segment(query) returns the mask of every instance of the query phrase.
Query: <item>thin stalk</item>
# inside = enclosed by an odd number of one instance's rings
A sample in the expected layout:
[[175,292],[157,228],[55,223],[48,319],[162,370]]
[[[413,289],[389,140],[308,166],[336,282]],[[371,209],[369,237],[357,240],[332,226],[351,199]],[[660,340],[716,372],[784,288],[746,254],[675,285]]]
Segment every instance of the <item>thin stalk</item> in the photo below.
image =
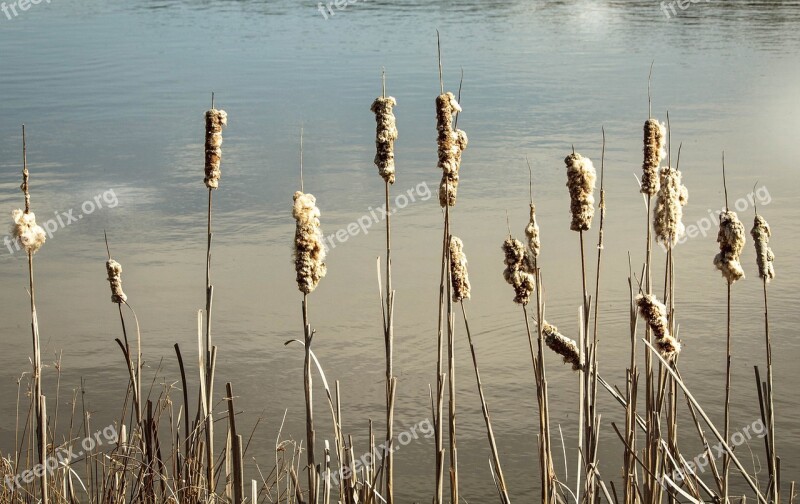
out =
[[309,502],[311,504],[317,504],[316,492],[317,482],[315,452],[315,435],[313,415],[313,396],[311,366],[311,346],[313,335],[309,321],[308,310],[308,295],[304,293],[302,307],[304,330],[305,351],[304,368],[304,384],[306,415],[307,459]]
[[765,329],[765,340],[767,359],[767,396],[768,408],[767,412],[769,428],[768,432],[771,456],[769,463],[769,473],[771,478],[772,494],[773,498],[776,503],[780,503],[780,489],[778,484],[779,476],[777,464],[777,458],[775,436],[774,402],[773,381],[772,354],[772,348],[769,324],[768,299],[768,288],[766,278],[762,278],[764,305]]
[[481,403],[481,407],[486,427],[488,440],[492,454],[495,474],[497,475],[497,482],[502,504],[510,504],[510,500],[500,462],[499,452],[497,446],[493,430],[490,416],[484,393],[477,360],[476,351],[473,342],[466,312],[463,300],[460,303],[465,324],[465,329],[470,347],[477,385]]

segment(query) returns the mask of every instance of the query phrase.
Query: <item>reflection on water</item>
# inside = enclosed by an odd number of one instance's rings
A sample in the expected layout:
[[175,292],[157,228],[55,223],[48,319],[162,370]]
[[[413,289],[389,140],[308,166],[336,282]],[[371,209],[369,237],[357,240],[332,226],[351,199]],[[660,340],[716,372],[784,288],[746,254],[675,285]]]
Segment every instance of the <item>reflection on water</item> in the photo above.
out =
[[[683,143],[681,167],[691,194],[684,221],[695,224],[722,205],[719,153],[725,148],[732,202],[747,195],[757,181],[772,197],[761,209],[773,227],[778,276],[771,290],[784,475],[800,472],[800,424],[791,414],[797,394],[788,388],[800,347],[792,336],[799,318],[789,298],[799,281],[792,254],[800,234],[794,196],[800,110],[797,56],[800,45],[800,2],[696,2],[669,20],[657,1],[355,2],[326,21],[312,1],[75,1],[41,4],[12,20],[1,18],[3,120],[0,124],[0,207],[10,210],[21,203],[18,187],[20,123],[28,124],[34,211],[48,219],[112,188],[120,202],[56,232],[37,257],[37,292],[46,363],[63,350],[62,390],[77,388],[84,377],[87,403],[100,425],[114,417],[127,381],[113,340],[119,333],[105,283],[103,229],[108,230],[113,254],[125,267],[125,288],[141,319],[149,373],[160,369],[166,384],[178,377],[172,345],[178,341],[186,355],[196,344],[194,316],[203,303],[205,191],[202,182],[202,117],[213,89],[231,119],[225,137],[221,188],[215,195],[214,283],[219,382],[233,381],[250,426],[264,412],[251,455],[266,461],[284,409],[289,409],[285,434],[302,438],[302,355],[283,342],[300,334],[300,307],[290,260],[291,195],[298,185],[298,132],[305,127],[305,187],[317,196],[328,235],[382,204],[382,183],[372,164],[374,121],[368,107],[380,89],[380,69],[386,67],[388,92],[398,99],[397,194],[422,183],[436,188],[433,99],[438,92],[435,29],[441,30],[445,86],[454,90],[464,69],[461,126],[469,135],[453,229],[465,242],[475,296],[468,306],[512,496],[530,495],[534,488],[535,398],[523,322],[501,273],[506,208],[515,234],[521,235],[527,215],[527,154],[534,167],[534,190],[543,238],[542,264],[548,295],[548,318],[569,334],[576,334],[580,284],[576,235],[569,231],[562,159],[573,145],[585,155],[599,159],[601,126],[605,126],[608,213],[601,299],[601,367],[605,378],[622,384],[628,348],[628,251],[635,271],[643,259],[643,207],[634,176],[641,162],[641,125],[647,114],[647,71],[654,59],[653,113],[662,119],[669,108],[675,145]],[[342,381],[345,428],[363,442],[369,418],[382,419],[382,343],[374,264],[383,247],[378,224],[330,250],[329,273],[310,302],[318,354],[330,378]],[[429,418],[428,384],[434,377],[435,330],[441,215],[434,198],[410,204],[394,215],[393,256],[397,306],[398,431]],[[686,378],[714,418],[720,418],[724,365],[724,284],[710,264],[716,247],[714,232],[689,239],[676,250],[680,334],[685,347],[681,365]],[[0,448],[10,450],[17,377],[27,369],[24,260],[16,255],[0,253],[3,351],[0,421]],[[749,279],[734,288],[734,428],[758,418],[751,366],[763,365],[759,291],[750,243],[744,253]],[[470,501],[484,501],[493,495],[481,418],[464,342],[459,334],[460,445],[463,494]],[[432,446],[420,439],[397,453],[400,500],[427,499],[432,487]],[[573,375],[550,358],[551,407],[568,443],[575,435],[577,392]],[[622,451],[612,435],[604,435],[601,455],[607,480],[618,474]],[[603,423],[621,420],[621,410],[602,397]],[[45,387],[56,387],[53,365],[45,371]],[[663,253],[656,251],[657,272],[663,272]],[[753,217],[750,207],[740,214],[747,225]],[[686,433],[687,453],[695,441]]]

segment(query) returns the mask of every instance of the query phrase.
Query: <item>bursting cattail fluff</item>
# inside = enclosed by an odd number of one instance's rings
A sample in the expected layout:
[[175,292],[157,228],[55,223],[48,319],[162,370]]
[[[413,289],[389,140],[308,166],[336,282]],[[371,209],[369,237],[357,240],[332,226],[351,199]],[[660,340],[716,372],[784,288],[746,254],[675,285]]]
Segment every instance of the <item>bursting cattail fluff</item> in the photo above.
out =
[[663,244],[674,246],[685,233],[685,227],[682,222],[683,208],[688,202],[688,190],[682,183],[682,175],[680,171],[666,166],[660,170],[660,186],[657,197],[654,218],[654,228],[656,239]]
[[108,277],[112,294],[111,297],[111,302],[119,304],[126,302],[127,298],[126,294],[122,291],[122,282],[121,278],[122,266],[118,262],[113,259],[108,259],[106,266]]
[[545,342],[550,349],[563,357],[564,363],[572,364],[573,370],[580,370],[583,366],[581,359],[580,352],[575,341],[558,332],[557,327],[543,321],[542,328],[542,332],[545,337]]
[[654,340],[656,347],[663,358],[668,361],[672,360],[680,353],[681,345],[670,333],[666,306],[657,299],[654,295],[648,294],[640,294],[635,299],[637,305],[643,318],[653,332]]
[[462,152],[467,146],[468,140],[465,132],[459,129],[454,130],[452,124],[454,115],[462,110],[451,91],[436,97],[438,160],[438,167],[442,170],[443,174],[439,190],[439,200],[442,207],[455,205],[457,193]]
[[12,218],[14,222],[11,228],[11,233],[14,239],[29,253],[34,254],[46,242],[46,234],[43,228],[36,223],[35,214],[32,212],[24,212],[23,210],[17,209],[12,212]]
[[221,162],[222,128],[227,125],[227,113],[223,110],[214,109],[212,108],[205,113],[205,174],[204,183],[210,189],[214,189],[218,188],[221,175],[220,166]]
[[666,131],[666,126],[655,119],[649,118],[644,125],[644,158],[642,168],[641,192],[649,196],[653,196],[659,191],[659,175],[658,170],[661,162],[666,155],[665,145]]
[[306,294],[313,292],[321,279],[326,273],[326,267],[324,260],[326,255],[320,223],[320,211],[316,205],[316,201],[313,195],[297,191],[294,195],[293,217],[296,221],[296,230],[294,242],[294,257],[296,273],[296,280],[300,291]]
[[376,155],[374,159],[374,164],[379,168],[379,173],[384,180],[390,184],[395,182],[394,142],[398,136],[398,131],[396,127],[396,121],[392,109],[397,103],[394,97],[377,97],[371,107],[371,111],[375,113],[377,126],[376,131]]
[[531,203],[530,206],[530,217],[529,222],[525,229],[525,233],[527,240],[527,250],[532,259],[536,259],[539,254],[541,246],[539,231],[539,227],[536,220],[535,211],[535,205]]
[[469,299],[471,290],[467,268],[467,260],[463,250],[463,241],[454,236],[451,236],[449,248],[451,281],[453,290],[452,297],[454,302],[460,302],[465,299]]
[[775,277],[775,273],[773,263],[775,257],[773,252],[769,246],[769,242],[771,234],[771,230],[769,225],[765,219],[759,215],[755,215],[754,226],[751,231],[751,235],[754,240],[756,251],[756,256],[759,272],[759,276],[767,282]]
[[504,279],[515,289],[515,295],[514,302],[523,305],[527,305],[535,288],[534,276],[530,273],[526,255],[525,246],[519,241],[510,237],[503,243],[502,248],[505,254],[505,261]]
[[745,244],[745,232],[744,227],[735,212],[727,210],[720,214],[720,226],[717,240],[719,244],[720,252],[715,256],[714,261],[715,266],[719,269],[730,285],[738,280],[744,278],[745,274],[740,263],[740,256]]
[[584,231],[589,229],[594,215],[594,199],[593,195],[596,179],[596,171],[590,159],[584,157],[577,153],[573,153],[565,158],[565,162],[567,170],[567,185],[570,194],[572,219],[570,229],[574,231]]

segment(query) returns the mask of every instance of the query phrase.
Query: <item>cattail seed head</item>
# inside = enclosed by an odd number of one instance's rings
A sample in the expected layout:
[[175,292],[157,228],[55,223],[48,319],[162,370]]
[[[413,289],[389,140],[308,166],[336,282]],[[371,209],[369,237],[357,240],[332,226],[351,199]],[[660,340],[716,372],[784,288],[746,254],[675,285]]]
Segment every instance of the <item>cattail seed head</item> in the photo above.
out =
[[33,212],[16,209],[12,213],[12,218],[14,222],[11,227],[11,233],[14,239],[29,253],[34,254],[46,242],[46,234],[43,228],[36,223],[35,215]]
[[584,157],[577,153],[573,153],[565,158],[565,162],[567,170],[567,186],[570,192],[572,220],[570,229],[574,231],[584,231],[590,229],[594,211],[594,199],[593,195],[596,179],[596,171],[590,159]]
[[666,166],[660,170],[660,187],[658,191],[654,216],[654,228],[656,239],[663,244],[674,246],[685,233],[685,227],[682,222],[683,208],[688,202],[688,190],[682,183],[682,175],[679,170]]
[[558,332],[557,327],[543,321],[542,326],[542,332],[545,337],[545,342],[550,349],[563,357],[564,363],[572,364],[573,370],[580,370],[583,366],[581,359],[580,352],[575,341]]
[[515,295],[514,302],[523,305],[527,305],[535,288],[535,280],[533,275],[529,270],[528,262],[526,256],[525,246],[519,241],[510,237],[503,243],[502,248],[505,254],[505,260],[506,268],[504,272],[504,279],[515,289]]
[[463,241],[454,236],[451,236],[449,249],[450,261],[450,268],[452,288],[453,289],[452,296],[454,302],[460,302],[465,299],[469,299],[471,290],[467,268],[467,260],[463,250]]
[[121,278],[122,266],[118,262],[113,259],[108,259],[106,266],[108,277],[112,294],[110,299],[114,303],[120,304],[127,301],[127,297],[122,288],[122,282]]
[[390,184],[395,183],[394,141],[398,138],[398,131],[396,127],[396,119],[391,109],[396,105],[396,101],[394,97],[377,97],[371,107],[371,111],[375,114],[377,126],[376,131],[376,155],[374,159],[374,164],[379,168],[379,173],[384,180]]
[[222,130],[227,124],[227,113],[223,110],[212,109],[206,111],[205,118],[205,174],[204,183],[210,189],[214,189],[218,188],[221,175],[220,167],[221,161]]
[[641,192],[649,196],[653,196],[659,191],[659,177],[658,170],[661,162],[666,155],[665,145],[666,131],[666,125],[651,118],[646,121],[644,125],[644,149],[643,172],[641,183]]
[[529,253],[533,259],[537,258],[539,254],[541,246],[539,231],[539,227],[536,220],[535,211],[535,205],[531,203],[530,206],[530,217],[529,222],[525,229],[525,233],[527,240],[527,248]]
[[756,215],[754,219],[754,226],[751,231],[751,235],[754,240],[756,251],[756,256],[759,272],[759,276],[767,282],[774,278],[775,274],[773,262],[775,258],[774,254],[769,245],[771,230],[769,225],[765,219],[760,215]]
[[740,263],[740,256],[745,244],[745,232],[744,227],[735,212],[727,210],[720,214],[720,226],[717,240],[721,251],[715,256],[714,261],[715,266],[720,270],[730,285],[746,276]]
[[442,170],[443,174],[439,189],[440,206],[455,206],[459,179],[458,173],[460,168],[462,152],[467,148],[468,140],[465,132],[458,129],[454,130],[452,124],[454,115],[462,110],[452,92],[447,92],[437,97],[436,102],[437,123],[438,167]]
[[293,217],[296,221],[296,230],[294,242],[294,258],[296,273],[296,280],[300,291],[305,294],[309,294],[314,291],[322,277],[326,275],[326,266],[324,262],[326,254],[319,220],[321,213],[316,205],[316,201],[313,195],[297,191],[294,195]]
[[648,294],[640,294],[635,299],[641,315],[650,328],[653,333],[654,341],[659,352],[665,360],[669,361],[675,358],[679,353],[681,349],[681,345],[670,333],[666,306],[657,299],[654,295]]

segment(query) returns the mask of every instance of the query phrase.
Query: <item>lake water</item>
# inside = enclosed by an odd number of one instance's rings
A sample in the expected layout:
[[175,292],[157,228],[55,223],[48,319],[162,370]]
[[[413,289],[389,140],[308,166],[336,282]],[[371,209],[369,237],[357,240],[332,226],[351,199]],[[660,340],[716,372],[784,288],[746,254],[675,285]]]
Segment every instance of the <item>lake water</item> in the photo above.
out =
[[[6,213],[20,206],[21,123],[27,124],[33,208],[40,222],[71,211],[78,220],[57,228],[36,257],[38,307],[43,348],[45,394],[55,398],[57,354],[61,354],[61,415],[67,415],[70,392],[85,382],[85,400],[95,426],[108,425],[119,411],[127,379],[118,346],[119,320],[105,279],[103,229],[108,231],[112,255],[124,265],[124,287],[141,321],[148,380],[170,384],[180,380],[172,344],[179,343],[189,363],[196,350],[196,313],[204,304],[206,190],[203,184],[203,116],[214,90],[218,106],[228,111],[220,188],[215,194],[214,331],[218,347],[217,392],[232,380],[245,432],[263,415],[246,460],[266,466],[285,409],[289,409],[283,436],[303,439],[302,351],[283,342],[302,336],[301,302],[290,257],[293,231],[291,196],[298,187],[299,129],[304,128],[305,189],[316,194],[327,236],[383,204],[383,184],[374,165],[374,118],[368,107],[381,90],[381,67],[386,68],[387,92],[398,99],[397,181],[392,191],[416,196],[392,217],[396,316],[397,432],[430,418],[428,385],[434,381],[441,216],[434,192],[437,186],[434,99],[439,92],[435,29],[441,32],[445,88],[455,91],[464,72],[460,126],[469,134],[452,231],[464,240],[474,292],[468,308],[511,497],[528,499],[538,487],[536,463],[536,398],[522,314],[501,274],[507,209],[513,233],[520,238],[527,219],[528,177],[524,156],[530,158],[543,247],[541,257],[549,320],[571,336],[577,335],[580,286],[578,236],[570,230],[563,160],[572,147],[599,163],[602,126],[606,133],[607,217],[602,275],[600,373],[622,387],[628,352],[628,252],[636,271],[644,260],[644,207],[634,176],[641,172],[641,127],[648,114],[647,76],[653,60],[652,111],[660,119],[671,113],[673,156],[682,142],[681,166],[690,195],[683,222],[697,226],[697,235],[676,248],[677,315],[684,348],[680,363],[684,378],[715,421],[721,423],[725,357],[725,283],[714,267],[716,227],[708,215],[723,205],[720,157],[725,150],[729,198],[750,230],[754,201],[772,226],[778,278],[770,286],[770,313],[774,341],[778,439],[785,483],[800,476],[797,310],[800,215],[797,204],[800,115],[800,2],[712,1],[662,8],[658,1],[357,1],[343,9],[319,10],[316,2],[53,0],[0,17],[0,207]],[[316,351],[330,380],[341,380],[344,426],[366,451],[367,419],[383,427],[383,346],[374,259],[383,252],[382,222],[330,249],[327,275],[309,301]],[[0,331],[0,450],[12,450],[18,377],[31,368],[26,260],[3,247]],[[734,358],[732,432],[759,419],[752,366],[765,367],[761,289],[750,237],[742,259],[749,277],[733,287]],[[457,333],[461,494],[470,503],[494,499],[482,419],[461,321]],[[433,487],[433,441],[419,438],[396,453],[396,492],[400,502],[429,501]],[[573,483],[577,416],[577,380],[569,369],[548,354],[552,421],[563,429]],[[601,470],[605,479],[619,481],[623,450],[610,425],[624,418],[621,408],[602,396]],[[322,388],[316,395],[320,438],[331,438]],[[688,458],[701,450],[685,417],[681,444]],[[662,289],[664,253],[654,252],[655,290]],[[591,279],[594,274],[596,228],[587,236]],[[764,447],[755,439],[749,447],[761,455]]]

